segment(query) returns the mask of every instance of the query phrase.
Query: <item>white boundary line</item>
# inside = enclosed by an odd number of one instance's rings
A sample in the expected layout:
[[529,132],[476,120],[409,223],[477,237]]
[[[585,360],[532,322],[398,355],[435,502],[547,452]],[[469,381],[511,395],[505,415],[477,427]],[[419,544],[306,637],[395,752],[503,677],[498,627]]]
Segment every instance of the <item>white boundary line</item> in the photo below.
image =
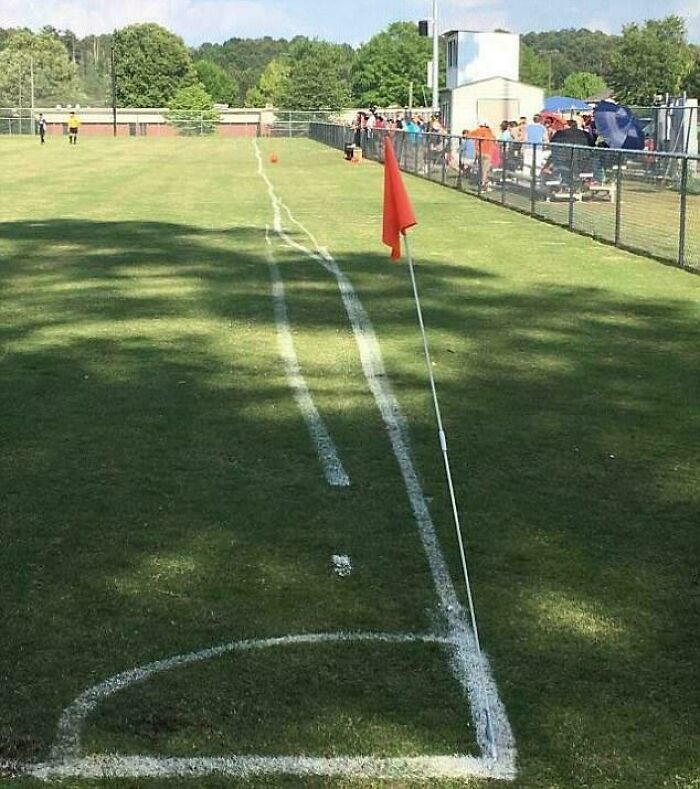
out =
[[71,779],[100,779],[199,778],[214,775],[245,779],[268,775],[343,777],[424,781],[432,779],[463,779],[467,777],[498,778],[482,760],[467,756],[390,758],[356,757],[320,758],[312,757],[279,757],[249,756],[186,758],[161,758],[142,756],[96,756],[59,763],[35,765],[30,772],[30,776],[46,781]]
[[270,274],[275,318],[280,354],[284,362],[288,381],[298,407],[306,423],[313,441],[328,484],[333,487],[347,487],[351,484],[349,477],[342,465],[335,446],[327,429],[314,403],[310,392],[301,371],[289,323],[285,297],[285,288],[274,255],[268,227],[266,227],[267,258]]
[[[356,339],[364,372],[386,426],[416,520],[449,633],[448,637],[426,634],[356,633],[305,634],[234,642],[154,662],[118,674],[84,691],[61,715],[56,741],[48,763],[9,766],[17,771],[44,780],[76,778],[112,778],[195,777],[215,774],[243,778],[268,774],[334,776],[400,779],[463,778],[468,776],[512,780],[516,775],[516,751],[507,715],[498,695],[485,652],[479,667],[473,635],[454,588],[411,457],[407,425],[389,383],[374,329],[355,290],[330,254],[320,247],[310,232],[293,215],[276,194],[264,171],[259,146],[254,142],[261,177],[266,181],[273,207],[276,232],[285,243],[320,263],[335,277]],[[344,757],[329,759],[301,756],[265,757],[259,755],[178,759],[143,756],[93,756],[80,758],[81,733],[87,718],[104,699],[160,673],[235,652],[293,645],[333,643],[341,642],[440,643],[452,650],[451,669],[470,701],[482,757],[446,756],[396,758]],[[282,229],[281,208],[314,244],[314,252],[290,238]],[[488,737],[483,701],[486,696],[496,719],[491,719],[492,742]]]
[[[259,145],[253,142],[261,176],[267,184],[273,207],[276,231],[283,240],[321,263],[336,279],[347,314],[354,333],[365,375],[388,432],[414,514],[453,646],[452,667],[455,675],[469,698],[480,749],[493,763],[501,775],[515,775],[516,751],[511,728],[490,669],[487,657],[482,651],[481,666],[473,635],[464,610],[457,597],[411,455],[408,428],[387,376],[378,340],[372,324],[354,288],[328,251],[319,245],[312,233],[296,218],[275,192],[273,184],[264,172]],[[282,228],[281,217],[283,208],[292,222],[309,238],[316,250],[311,251],[289,238]],[[493,718],[489,721],[486,708],[491,710]]]
[[454,646],[449,638],[433,634],[349,632],[294,635],[238,641],[154,662],[116,675],[87,689],[62,714],[57,738],[49,762],[21,766],[10,765],[16,772],[46,781],[76,778],[88,779],[200,777],[211,775],[245,778],[261,775],[280,774],[299,776],[353,776],[380,779],[426,779],[474,777],[512,779],[513,773],[492,760],[463,755],[387,758],[358,756],[324,757],[237,755],[218,757],[173,758],[138,755],[102,755],[80,756],[82,731],[89,715],[106,699],[130,687],[162,673],[237,652],[256,651],[278,647],[343,643],[437,644],[449,647]]
[[231,642],[202,650],[160,660],[115,675],[87,689],[63,712],[59,721],[57,736],[51,755],[51,760],[59,762],[69,759],[79,759],[81,746],[81,735],[86,719],[102,701],[133,685],[149,679],[158,674],[216,658],[231,653],[267,649],[277,647],[313,644],[367,642],[400,643],[449,643],[446,638],[432,635],[377,633],[339,633],[304,634],[260,639],[251,639]]

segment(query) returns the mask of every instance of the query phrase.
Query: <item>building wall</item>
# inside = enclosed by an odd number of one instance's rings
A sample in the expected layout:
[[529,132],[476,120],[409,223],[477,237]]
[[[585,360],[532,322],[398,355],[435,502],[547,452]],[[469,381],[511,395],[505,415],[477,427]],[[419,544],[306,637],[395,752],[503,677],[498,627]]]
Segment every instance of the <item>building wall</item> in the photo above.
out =
[[[179,135],[177,129],[165,123],[117,123],[117,136],[122,137],[134,136],[161,137],[174,137]],[[218,136],[251,138],[258,136],[258,124],[221,124],[216,127],[215,132]],[[105,137],[113,136],[113,123],[93,123],[95,122],[81,125],[79,133],[79,138],[100,136]],[[68,134],[67,124],[53,122],[47,124],[47,136],[62,136]],[[269,127],[263,126],[260,133],[266,137],[269,133]]]
[[[229,109],[220,111],[220,123],[224,125],[247,126],[270,125],[274,122],[276,114],[274,110],[244,109]],[[163,108],[117,108],[117,124],[166,124],[168,110]],[[113,121],[112,108],[80,108],[75,110],[83,126],[90,126],[103,124],[112,125]],[[35,108],[34,113],[37,118],[39,113],[43,113],[49,124],[66,124],[70,113],[70,109],[60,108]],[[25,107],[25,113],[29,112]]]
[[[447,88],[453,89],[480,81],[499,77],[515,81],[519,81],[520,38],[518,34],[488,32],[473,32],[457,31],[448,36]],[[455,44],[456,42],[456,63],[454,62]]]
[[[445,104],[449,106],[449,119],[450,131],[454,134],[460,134],[465,129],[474,130],[480,122],[479,112],[484,115],[495,135],[502,120],[516,120],[521,114],[530,118],[542,109],[544,102],[544,91],[537,87],[504,79],[492,79],[444,92],[443,96]],[[515,117],[506,117],[513,114]]]

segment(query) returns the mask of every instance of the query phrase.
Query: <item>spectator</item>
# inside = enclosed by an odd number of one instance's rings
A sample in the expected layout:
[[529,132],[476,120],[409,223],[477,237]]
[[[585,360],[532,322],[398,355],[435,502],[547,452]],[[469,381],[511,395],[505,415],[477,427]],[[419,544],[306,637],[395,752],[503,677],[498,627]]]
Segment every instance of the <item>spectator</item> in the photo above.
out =
[[582,117],[582,128],[589,140],[588,144],[594,147],[597,137],[594,120],[592,114],[584,114]]
[[552,135],[551,142],[555,144],[561,144],[583,146],[589,146],[588,137],[584,131],[578,128],[576,121],[572,119],[566,122],[566,127]]
[[354,132],[353,139],[354,144],[356,147],[360,147],[362,143],[362,136],[364,121],[364,115],[362,112],[358,112],[357,116],[353,125]]
[[525,142],[532,144],[543,144],[548,142],[548,135],[546,127],[541,123],[542,119],[540,114],[533,115],[533,123],[526,125],[525,136]]
[[513,140],[510,124],[507,120],[503,120],[500,125],[500,132],[498,136],[498,140],[502,142],[509,142]]
[[501,160],[499,146],[493,133],[486,120],[481,120],[478,129],[474,130],[470,136],[475,139],[476,151],[476,162],[480,172],[481,186],[484,188],[488,188],[491,172],[494,167],[500,166]]
[[476,148],[474,140],[471,138],[469,130],[466,129],[462,131],[462,135],[460,145],[461,154],[463,163],[469,161],[473,161],[476,157]]
[[526,141],[526,134],[527,120],[525,116],[521,116],[519,120],[515,125],[511,133],[514,141],[517,142],[522,143]]
[[[551,141],[553,145],[551,156],[551,160],[554,170],[562,179],[563,184],[568,187],[579,180],[581,172],[591,167],[591,160],[588,152],[579,150],[581,146],[588,148],[588,137],[578,126],[574,119],[568,121],[565,128],[555,133]],[[570,147],[559,147],[563,145]],[[569,146],[579,146],[575,148]]]

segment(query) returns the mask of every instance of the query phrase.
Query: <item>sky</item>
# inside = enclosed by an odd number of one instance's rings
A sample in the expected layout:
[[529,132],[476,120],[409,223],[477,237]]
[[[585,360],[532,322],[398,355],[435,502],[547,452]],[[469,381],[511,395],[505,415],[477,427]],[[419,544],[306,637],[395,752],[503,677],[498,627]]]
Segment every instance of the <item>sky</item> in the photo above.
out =
[[[288,38],[299,34],[358,45],[396,19],[417,20],[431,16],[431,0],[289,0],[40,0],[0,0],[0,27],[24,26],[37,29],[46,24],[62,29],[70,29],[80,36],[105,32],[130,23],[150,21],[159,23],[183,37],[189,45],[197,45],[205,41],[222,42],[231,37],[256,37],[266,35]],[[439,0],[441,32],[451,29],[491,30],[497,27],[521,33],[571,27],[585,27],[618,34],[624,24],[674,13],[686,18],[691,42],[700,44],[700,0],[639,0],[613,3],[608,0],[561,0],[554,2],[539,0]]]

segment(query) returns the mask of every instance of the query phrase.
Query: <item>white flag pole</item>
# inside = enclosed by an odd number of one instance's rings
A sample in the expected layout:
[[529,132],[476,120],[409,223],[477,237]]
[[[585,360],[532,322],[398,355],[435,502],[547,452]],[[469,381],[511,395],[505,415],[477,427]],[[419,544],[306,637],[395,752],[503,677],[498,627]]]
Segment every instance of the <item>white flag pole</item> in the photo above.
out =
[[459,513],[457,505],[445,431],[444,430],[424,320],[417,285],[413,260],[407,235],[403,234],[415,303],[422,339],[438,430],[439,440],[449,492],[461,563],[466,590],[471,624],[473,631],[480,673],[482,678],[481,686],[486,694],[483,702],[486,719],[487,735],[491,745],[492,756],[496,757],[495,748],[495,740],[492,729],[490,707],[484,679],[482,654],[474,604]]

